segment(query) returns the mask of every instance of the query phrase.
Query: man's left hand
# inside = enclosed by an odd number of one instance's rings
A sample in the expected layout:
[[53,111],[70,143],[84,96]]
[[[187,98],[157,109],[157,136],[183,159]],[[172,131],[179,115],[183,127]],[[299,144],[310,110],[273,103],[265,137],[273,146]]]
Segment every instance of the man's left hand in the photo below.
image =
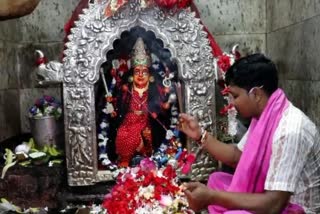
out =
[[199,182],[193,182],[185,184],[185,189],[186,187],[185,194],[186,195],[189,205],[189,207],[196,212],[206,208],[211,204],[212,194],[212,190],[211,190],[203,184]]

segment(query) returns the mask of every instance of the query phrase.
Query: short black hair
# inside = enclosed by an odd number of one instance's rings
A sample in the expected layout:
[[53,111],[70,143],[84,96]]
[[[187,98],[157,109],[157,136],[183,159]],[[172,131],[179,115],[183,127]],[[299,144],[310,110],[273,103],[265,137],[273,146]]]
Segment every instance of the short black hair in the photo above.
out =
[[227,85],[234,85],[247,90],[248,91],[254,87],[258,87],[263,86],[263,90],[270,96],[278,87],[278,72],[276,67],[274,63],[268,58],[264,55],[259,53],[258,54],[254,54],[241,58],[234,63],[226,72],[225,81]]

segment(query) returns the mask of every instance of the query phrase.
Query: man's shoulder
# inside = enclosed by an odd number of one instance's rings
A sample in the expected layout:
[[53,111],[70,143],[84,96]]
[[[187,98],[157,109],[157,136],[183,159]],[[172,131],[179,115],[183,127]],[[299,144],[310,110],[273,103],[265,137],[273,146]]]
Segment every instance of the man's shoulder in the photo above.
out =
[[284,119],[286,119],[290,121],[290,124],[295,123],[293,124],[298,123],[302,126],[307,126],[305,125],[314,126],[316,129],[316,126],[314,122],[300,109],[295,106],[290,102],[289,105],[284,114]]
[[291,103],[290,102],[288,107],[283,114],[278,127],[277,129],[281,132],[285,131],[287,134],[306,135],[312,136],[314,137],[315,135],[319,136],[318,128],[317,127],[313,121],[301,110],[295,106]]

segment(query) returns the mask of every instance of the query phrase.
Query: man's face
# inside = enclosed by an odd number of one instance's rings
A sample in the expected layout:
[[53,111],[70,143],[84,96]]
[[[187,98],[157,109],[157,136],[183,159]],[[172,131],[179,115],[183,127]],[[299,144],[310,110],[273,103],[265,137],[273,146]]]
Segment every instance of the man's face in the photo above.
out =
[[145,87],[146,87],[149,81],[150,75],[148,67],[143,65],[139,65],[135,67],[134,68],[133,75],[133,79],[134,85],[140,88]]
[[248,91],[244,89],[237,86],[231,85],[229,86],[230,90],[229,96],[230,100],[230,103],[233,104],[239,113],[243,118],[250,118],[256,116],[257,112],[257,104],[254,98],[255,95],[251,93],[248,93]]

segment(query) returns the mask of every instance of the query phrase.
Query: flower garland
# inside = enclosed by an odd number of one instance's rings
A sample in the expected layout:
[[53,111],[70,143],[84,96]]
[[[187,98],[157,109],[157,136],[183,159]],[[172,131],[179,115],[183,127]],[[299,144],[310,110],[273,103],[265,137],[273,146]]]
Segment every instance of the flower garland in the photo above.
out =
[[[141,10],[142,9],[143,9],[154,6],[155,4],[160,7],[168,10],[172,9],[176,7],[178,10],[181,9],[188,7],[191,3],[193,1],[189,0],[140,0],[139,2]],[[104,13],[106,17],[110,17],[112,16],[120,9],[130,1],[127,0],[110,0],[107,5]]]
[[[117,81],[116,78],[117,77],[116,72],[116,67],[119,68],[119,64],[117,63],[113,63],[113,67],[111,71],[112,79],[110,86],[107,85],[103,71],[103,70],[100,71],[105,90],[106,90],[105,99],[105,107],[102,109],[103,115],[101,122],[98,128],[99,133],[98,134],[98,138],[99,144],[98,142],[99,152],[99,160],[103,166],[108,167],[106,168],[113,171],[117,169],[117,166],[109,160],[107,153],[107,145],[109,138],[108,139],[109,128],[110,130],[109,120],[117,115],[116,110],[115,112],[114,106],[115,98],[113,98],[113,92],[116,86]],[[124,72],[129,71],[125,63],[124,69],[125,68],[122,72]]]
[[223,89],[221,90],[221,94],[222,94],[227,103],[220,111],[220,115],[226,116],[227,114],[228,122],[228,126],[227,131],[230,136],[233,137],[236,135],[237,131],[237,111],[234,106],[231,102],[229,94],[230,90],[229,87],[226,86],[225,81],[225,75],[227,71],[235,61],[236,60],[240,58],[240,53],[237,51],[238,45],[235,45],[232,49],[231,54],[227,53],[224,53],[217,58],[216,63],[216,77],[221,80],[220,81],[220,85]]
[[117,179],[117,183],[109,194],[105,198],[103,202],[103,206],[107,211],[108,214],[116,214],[120,213],[133,214],[137,213],[141,214],[154,213],[193,213],[193,211],[188,208],[188,204],[183,192],[183,187],[178,185],[178,181],[176,176],[175,169],[172,165],[169,164],[165,167],[158,169],[155,164],[151,159],[147,158],[141,161],[140,165],[134,168],[128,168],[118,175]]

